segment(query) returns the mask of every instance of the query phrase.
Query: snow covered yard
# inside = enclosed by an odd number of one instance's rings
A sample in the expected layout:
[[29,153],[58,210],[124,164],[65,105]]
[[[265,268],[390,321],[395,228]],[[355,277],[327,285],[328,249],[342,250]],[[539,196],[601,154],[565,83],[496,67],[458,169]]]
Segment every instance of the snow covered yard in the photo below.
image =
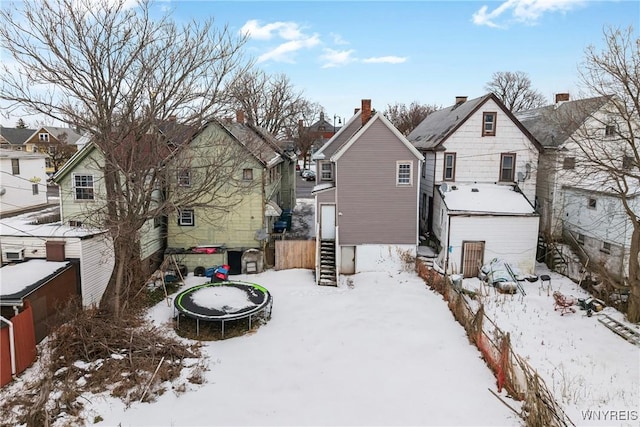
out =
[[[519,419],[486,389],[496,390],[495,380],[462,329],[454,320],[440,296],[428,290],[415,273],[396,270],[383,273],[362,273],[342,282],[337,288],[316,286],[310,270],[268,271],[258,275],[233,277],[263,285],[272,293],[274,300],[272,319],[252,334],[226,340],[205,343],[203,350],[209,357],[209,370],[205,373],[207,380],[203,385],[191,385],[186,393],[167,392],[154,403],[137,403],[126,409],[119,400],[103,396],[84,396],[93,403],[87,405],[85,420],[100,416],[104,420],[96,425],[142,426],[151,425],[191,426],[198,425],[519,425]],[[168,325],[174,309],[162,301],[149,314],[158,325]],[[201,283],[204,279],[188,276],[188,286]]]
[[[539,264],[536,271],[538,275],[548,274],[551,278],[551,289],[542,288],[541,281],[531,283],[524,281],[526,297],[518,293],[513,295],[495,293],[492,287],[487,296],[480,298],[485,306],[485,313],[505,332],[510,332],[514,351],[526,359],[540,374],[555,397],[576,425],[638,425],[640,418],[640,347],[631,344],[615,334],[598,321],[598,317],[605,313],[619,321],[624,321],[624,316],[614,308],[608,307],[590,317],[576,305],[576,312],[562,315],[554,309],[553,291],[557,291],[576,299],[590,296],[576,284],[562,275],[549,271],[544,264]],[[481,285],[479,279],[465,279],[464,287],[468,289],[477,288]],[[626,323],[630,327],[640,330],[639,326]]]

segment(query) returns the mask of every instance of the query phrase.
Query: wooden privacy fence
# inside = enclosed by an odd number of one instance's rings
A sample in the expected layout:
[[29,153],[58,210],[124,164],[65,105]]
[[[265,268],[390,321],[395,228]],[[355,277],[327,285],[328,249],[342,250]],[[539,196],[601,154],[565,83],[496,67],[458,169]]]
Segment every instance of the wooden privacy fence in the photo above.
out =
[[509,334],[502,331],[484,312],[484,308],[482,304],[474,310],[462,293],[457,291],[450,282],[444,280],[441,275],[418,259],[415,266],[419,276],[434,290],[442,294],[455,318],[465,329],[470,340],[478,348],[487,364],[495,375],[499,392],[504,388],[514,400],[524,401],[522,412],[518,412],[497,395],[496,396],[522,418],[527,426],[566,427],[575,425],[564,412],[551,393],[543,380],[529,364],[512,350]]
[[33,314],[32,309],[28,301],[25,301],[25,307],[23,311],[9,319],[13,327],[13,340],[11,340],[10,332],[10,328],[5,325],[0,330],[0,388],[13,380],[13,375],[12,371],[15,367],[15,374],[18,375],[24,371],[35,361],[37,353],[34,329]]
[[275,240],[275,270],[281,270],[297,268],[310,269],[315,269],[316,244],[315,240]]

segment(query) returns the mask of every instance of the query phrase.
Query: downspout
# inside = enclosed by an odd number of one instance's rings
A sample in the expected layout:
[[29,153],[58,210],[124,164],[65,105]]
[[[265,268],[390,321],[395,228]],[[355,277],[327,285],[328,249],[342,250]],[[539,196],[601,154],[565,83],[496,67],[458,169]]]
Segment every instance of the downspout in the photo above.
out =
[[[265,182],[265,176],[267,169],[264,167],[261,176],[261,188],[262,210],[263,222],[267,236],[272,236],[271,235],[271,231],[267,222],[266,207]],[[269,237],[262,242],[262,248],[263,264],[267,266],[266,259],[267,261],[266,252],[268,243],[270,239]]]
[[9,328],[9,342],[10,350],[11,366],[11,370],[12,378],[16,379],[16,372],[15,341],[13,323],[9,320],[3,316],[0,316],[0,320],[8,324]]
[[444,280],[446,286],[447,280],[449,263],[450,245],[450,231],[451,217],[448,213],[447,216],[447,223],[448,221],[447,228],[447,241],[445,262],[444,271]]

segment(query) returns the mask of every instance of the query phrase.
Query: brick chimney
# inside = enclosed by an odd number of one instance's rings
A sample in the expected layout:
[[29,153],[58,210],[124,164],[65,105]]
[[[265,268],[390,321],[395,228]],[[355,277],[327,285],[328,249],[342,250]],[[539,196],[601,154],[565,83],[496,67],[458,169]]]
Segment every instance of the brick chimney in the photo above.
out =
[[556,94],[555,95],[555,102],[556,104],[562,102],[569,101],[570,99],[570,94],[568,93],[558,93]]
[[361,117],[362,121],[362,125],[365,125],[371,117],[371,99],[362,99],[361,103],[362,109]]
[[468,96],[456,96],[455,99],[455,103],[456,105],[461,104],[467,101]]
[[245,116],[243,111],[242,110],[238,110],[237,112],[236,110],[236,119],[237,123],[244,123],[245,121]]

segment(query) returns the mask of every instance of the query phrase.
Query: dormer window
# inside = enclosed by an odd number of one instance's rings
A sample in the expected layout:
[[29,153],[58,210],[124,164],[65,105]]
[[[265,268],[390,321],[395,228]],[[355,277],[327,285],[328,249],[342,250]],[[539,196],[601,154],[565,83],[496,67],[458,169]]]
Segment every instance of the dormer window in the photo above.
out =
[[496,124],[497,112],[483,112],[483,121],[482,136],[495,136],[496,132]]
[[42,132],[44,133],[39,133],[39,142],[49,142],[49,135],[50,134]]

